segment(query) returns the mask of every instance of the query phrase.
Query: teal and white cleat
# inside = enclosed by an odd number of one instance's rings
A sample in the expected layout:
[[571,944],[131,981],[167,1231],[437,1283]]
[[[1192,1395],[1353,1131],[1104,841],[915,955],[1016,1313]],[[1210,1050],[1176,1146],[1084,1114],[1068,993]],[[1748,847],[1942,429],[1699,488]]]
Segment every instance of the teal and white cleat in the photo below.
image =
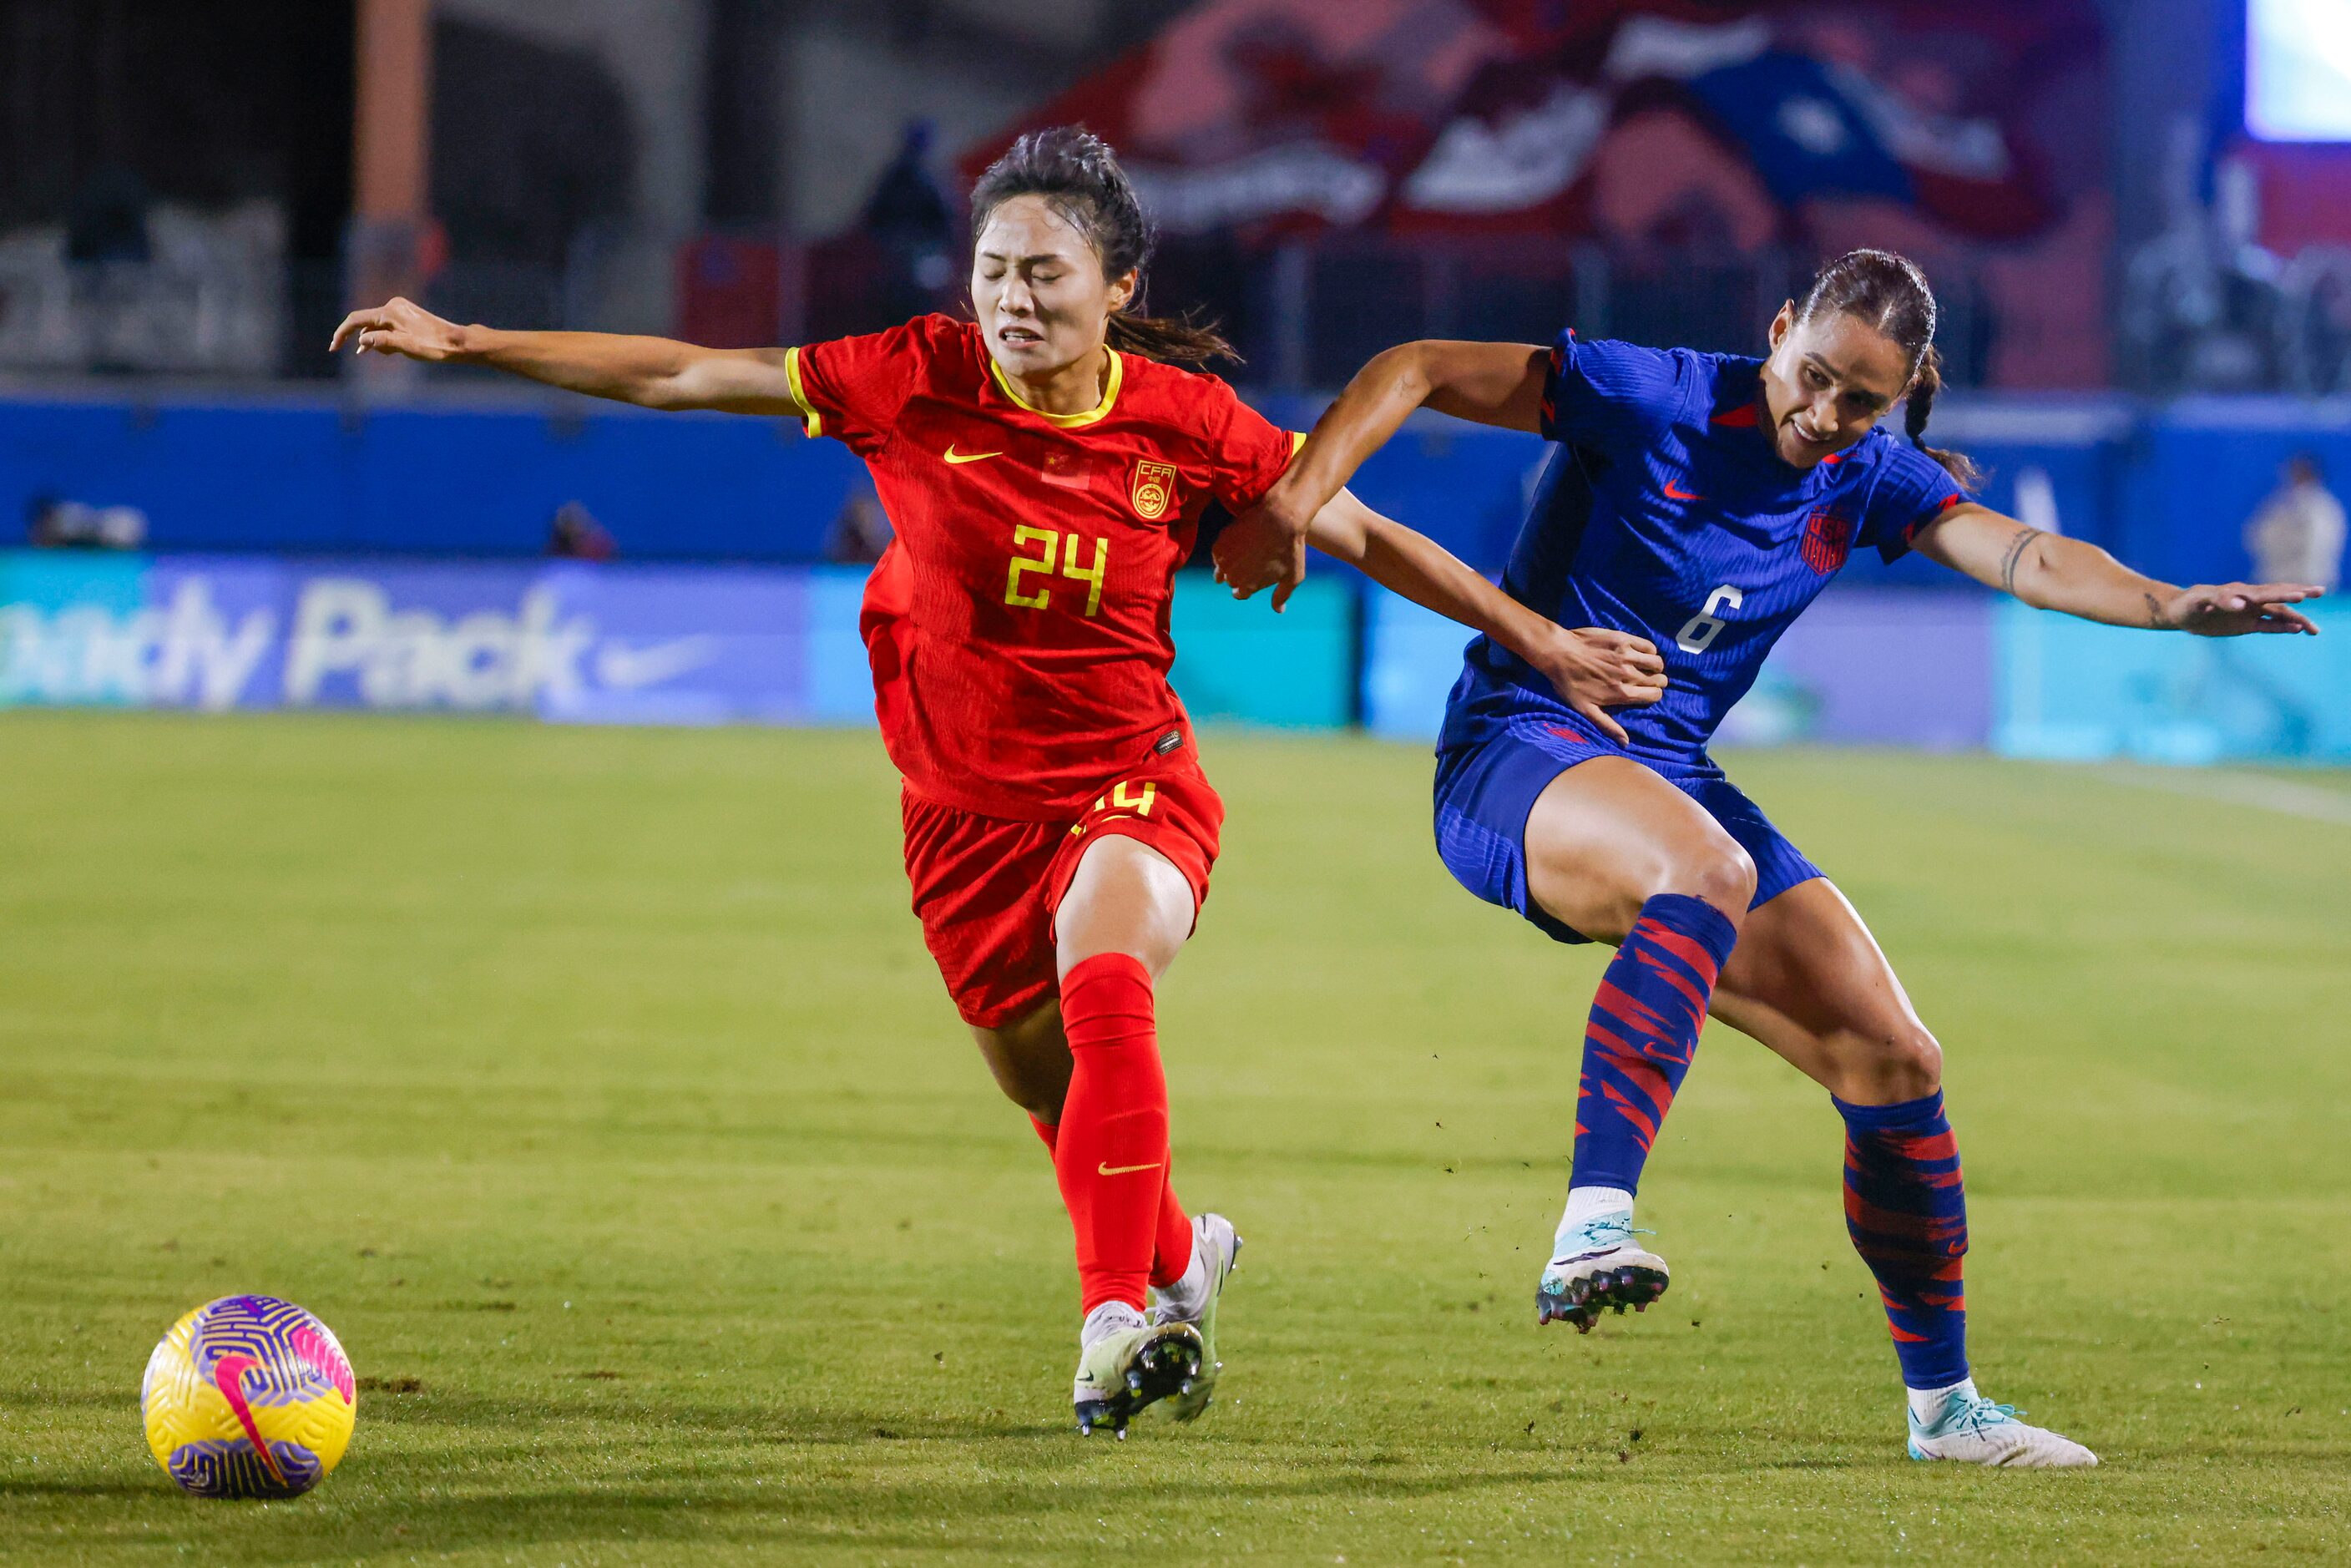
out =
[[1194,1261],[1183,1280],[1158,1295],[1150,1318],[1155,1324],[1188,1323],[1198,1332],[1202,1348],[1198,1371],[1169,1399],[1168,1412],[1176,1421],[1187,1423],[1197,1418],[1211,1402],[1223,1363],[1217,1357],[1216,1332],[1220,1297],[1229,1277],[1236,1269],[1243,1241],[1227,1218],[1211,1213],[1194,1217]]
[[2085,1447],[2053,1432],[2023,1423],[2013,1406],[1995,1404],[1977,1395],[1970,1381],[1951,1390],[1932,1419],[1923,1422],[1914,1409],[1908,1416],[1908,1456],[1915,1460],[1946,1460],[2015,1469],[2090,1468],[2099,1464],[2096,1456]]
[[1543,1270],[1537,1294],[1538,1325],[1558,1321],[1573,1323],[1580,1333],[1588,1333],[1602,1314],[1611,1307],[1621,1315],[1628,1306],[1641,1312],[1665,1293],[1670,1280],[1665,1260],[1637,1246],[1629,1211],[1600,1215],[1573,1226],[1563,1225],[1556,1236],[1552,1258]]
[[[1084,1343],[1073,1387],[1073,1405],[1080,1435],[1088,1437],[1098,1427],[1106,1425],[1123,1440],[1132,1416],[1153,1403],[1176,1395],[1197,1375],[1202,1364],[1202,1340],[1197,1329],[1186,1322],[1149,1324],[1132,1307],[1122,1307],[1102,1330]],[[1098,1309],[1089,1324],[1099,1323],[1109,1309]]]

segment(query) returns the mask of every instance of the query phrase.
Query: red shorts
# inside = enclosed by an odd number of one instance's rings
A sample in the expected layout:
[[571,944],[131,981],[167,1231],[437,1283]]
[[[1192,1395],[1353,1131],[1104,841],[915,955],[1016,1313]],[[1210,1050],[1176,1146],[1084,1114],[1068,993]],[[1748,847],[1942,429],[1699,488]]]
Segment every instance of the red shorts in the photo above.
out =
[[925,941],[962,1018],[977,1027],[998,1028],[1024,1017],[1059,991],[1052,921],[1086,848],[1103,834],[1133,837],[1165,857],[1187,877],[1197,904],[1205,901],[1223,815],[1222,801],[1200,773],[1187,770],[1135,776],[1112,783],[1077,820],[1045,822],[1014,821],[965,812],[903,790],[905,856],[914,911],[922,922]]

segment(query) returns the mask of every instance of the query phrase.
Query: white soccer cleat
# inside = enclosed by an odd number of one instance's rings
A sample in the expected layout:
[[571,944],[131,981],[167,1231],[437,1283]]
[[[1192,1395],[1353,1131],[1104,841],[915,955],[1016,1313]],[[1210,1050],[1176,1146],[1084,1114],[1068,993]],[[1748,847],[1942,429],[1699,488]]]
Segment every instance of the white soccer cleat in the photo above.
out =
[[1621,1314],[1629,1306],[1639,1312],[1664,1294],[1669,1283],[1669,1269],[1663,1259],[1637,1246],[1630,1211],[1601,1215],[1572,1226],[1562,1226],[1555,1239],[1553,1255],[1543,1270],[1537,1294],[1538,1325],[1555,1321],[1571,1322],[1585,1333],[1610,1307]]
[[1184,1279],[1157,1296],[1148,1320],[1154,1324],[1187,1323],[1196,1328],[1203,1343],[1198,1371],[1168,1398],[1168,1413],[1178,1422],[1191,1422],[1206,1410],[1212,1398],[1222,1364],[1217,1355],[1217,1321],[1221,1294],[1231,1273],[1237,1269],[1242,1239],[1226,1217],[1211,1213],[1194,1217],[1194,1264]]
[[2097,1456],[2082,1445],[2055,1433],[2021,1421],[2016,1408],[1978,1396],[1970,1382],[1952,1390],[1931,1421],[1922,1422],[1914,1411],[1908,1416],[1908,1456],[1915,1460],[1945,1460],[2015,1469],[2090,1468],[2098,1465]]
[[1074,1412],[1081,1436],[1090,1436],[1097,1427],[1107,1426],[1123,1440],[1132,1417],[1152,1403],[1176,1396],[1201,1369],[1202,1343],[1198,1331],[1187,1323],[1146,1323],[1143,1313],[1123,1303],[1106,1303],[1089,1315],[1073,1389]]

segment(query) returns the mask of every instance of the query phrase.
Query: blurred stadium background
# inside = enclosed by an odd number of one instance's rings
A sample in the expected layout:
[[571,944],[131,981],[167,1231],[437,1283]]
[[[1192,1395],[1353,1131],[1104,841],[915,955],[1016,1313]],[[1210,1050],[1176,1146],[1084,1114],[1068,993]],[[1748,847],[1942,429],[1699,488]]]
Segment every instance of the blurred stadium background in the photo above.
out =
[[[1124,149],[1167,232],[1154,298],[1217,311],[1249,354],[1233,374],[1270,412],[1301,425],[1369,353],[1422,334],[1546,340],[1559,328],[1741,350],[1817,259],[1865,240],[1913,253],[1941,288],[1956,382],[1938,430],[1988,462],[1991,502],[2182,582],[2254,573],[2249,524],[2275,498],[2326,567],[2325,487],[2351,470],[2351,17],[2334,0],[1984,0],[1973,5],[1565,0],[252,0],[189,8],[114,0],[0,0],[0,545],[84,547],[0,554],[0,704],[494,708],[584,721],[861,723],[867,706],[853,624],[857,571],[886,534],[856,460],[782,423],[647,416],[462,373],[330,362],[320,347],[345,306],[402,289],[453,318],[768,344],[875,328],[959,298],[961,193],[970,173],[1025,125],[1079,118]],[[2176,760],[2351,758],[2351,646],[2210,646],[2043,622],[1913,561],[1891,571],[1860,563],[1790,641],[1731,733],[1749,743],[1814,739]],[[1281,623],[1229,607],[1196,580],[1179,604],[1180,687],[1202,716],[1426,736],[1449,674],[1450,633],[1337,573]],[[1498,570],[1540,451],[1531,441],[1432,420],[1365,471],[1365,497]],[[1896,622],[1907,658],[1856,657]]]
[[[1642,1198],[1677,1268],[1668,1309],[1584,1338],[1528,1329],[1522,1291],[1564,1176],[1569,1051],[1599,967],[1458,893],[1427,850],[1427,743],[1463,638],[1340,570],[1320,570],[1280,619],[1188,571],[1176,601],[1176,676],[1231,813],[1212,915],[1165,989],[1184,1193],[1233,1211],[1252,1239],[1217,1412],[1109,1450],[1068,1437],[1069,1232],[1033,1140],[967,1050],[909,916],[855,609],[886,527],[856,460],[787,422],[642,413],[477,375],[326,357],[344,308],[400,289],[454,317],[768,344],[874,328],[957,299],[967,178],[1025,125],[1081,118],[1123,148],[1168,233],[1154,304],[1218,311],[1245,346],[1244,394],[1299,426],[1369,353],[1412,336],[1595,333],[1743,350],[1818,258],[1865,241],[1918,256],[1943,293],[1956,381],[1935,429],[1989,465],[1992,502],[2177,580],[2335,574],[2351,459],[2351,4],[2287,0],[0,0],[0,1557],[13,1563],[197,1561],[1043,1563],[1155,1547],[1280,1561],[2339,1561],[2351,1490],[2343,1106],[2351,1088],[2351,617],[2324,602],[2328,637],[2202,643],[2039,617],[1918,562],[1857,560],[1787,638],[1729,729],[1739,777],[1856,899],[1944,1041],[1970,1172],[1972,1322],[1991,1391],[2096,1444],[2108,1463],[2058,1488],[1904,1465],[1883,1324],[1836,1208],[1837,1123],[1813,1086],[1725,1030],[1711,1031]],[[363,1381],[354,1457],[315,1498],[262,1511],[190,1506],[141,1450],[136,1371],[166,1325],[208,1297],[259,1289],[298,1300],[338,1329]],[[1365,497],[1498,570],[1541,453],[1532,440],[1427,418],[1364,470]]]

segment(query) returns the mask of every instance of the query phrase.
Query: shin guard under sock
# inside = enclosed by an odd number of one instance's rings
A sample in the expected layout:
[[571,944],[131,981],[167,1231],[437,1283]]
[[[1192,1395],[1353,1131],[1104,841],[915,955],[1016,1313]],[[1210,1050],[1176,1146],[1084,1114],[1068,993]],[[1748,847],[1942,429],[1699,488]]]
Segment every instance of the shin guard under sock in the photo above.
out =
[[1646,1157],[1692,1058],[1714,986],[1737,938],[1737,928],[1722,913],[1698,897],[1661,894],[1647,900],[1604,975],[1587,1027],[1577,1105],[1572,1181],[1574,1187],[1603,1186],[1635,1192]]
[[[1148,1283],[1155,1289],[1165,1290],[1181,1280],[1189,1266],[1194,1240],[1191,1223],[1174,1191],[1171,1181],[1163,1186]],[[1032,1125],[1050,1155],[1056,1152],[1058,1126],[1031,1116]]]
[[1073,1226],[1083,1312],[1114,1300],[1142,1309],[1161,1227],[1169,1150],[1166,1089],[1155,1037],[1152,977],[1143,964],[1126,954],[1102,954],[1078,963],[1061,981],[1062,1024],[1072,1055],[1072,1078],[1054,1141],[1056,1176]]
[[1959,1383],[1968,1376],[1962,1262],[1968,1240],[1961,1166],[1939,1089],[1926,1097],[1887,1106],[1860,1106],[1832,1098],[1845,1123],[1844,1202],[1849,1235],[1877,1281],[1906,1385],[1912,1389],[1937,1389]]

